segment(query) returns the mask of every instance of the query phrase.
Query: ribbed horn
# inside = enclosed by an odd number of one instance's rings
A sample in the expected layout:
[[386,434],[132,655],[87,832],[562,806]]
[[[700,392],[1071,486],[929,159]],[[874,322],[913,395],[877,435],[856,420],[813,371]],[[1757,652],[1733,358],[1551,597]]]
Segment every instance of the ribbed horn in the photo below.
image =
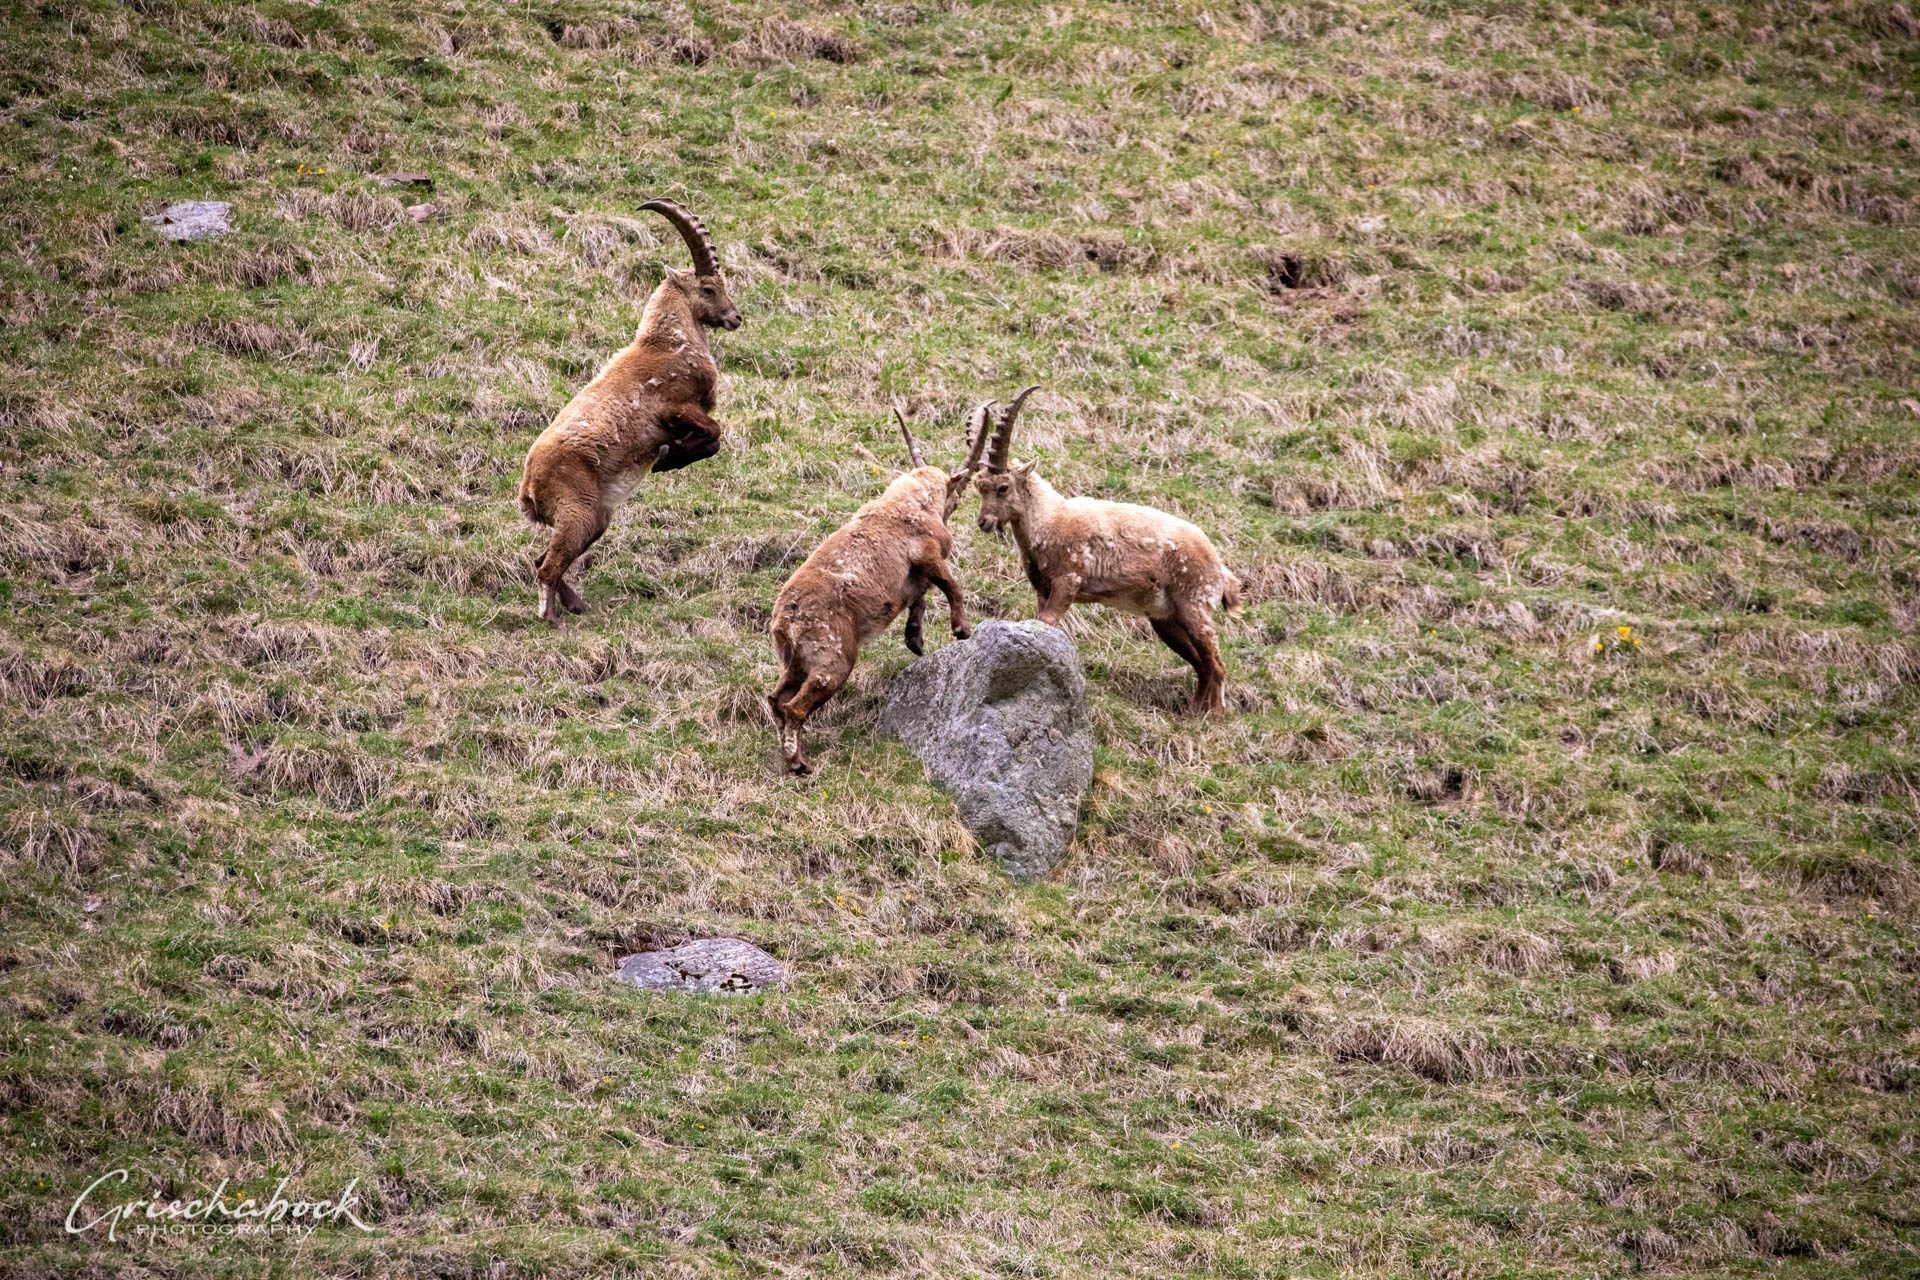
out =
[[970,416],[967,436],[969,449],[962,473],[970,474],[978,469],[989,435],[990,412],[997,401],[991,400],[978,405]]
[[892,402],[893,412],[902,432],[910,459],[916,469],[927,466],[907,421],[902,400],[896,394]]
[[669,199],[660,198],[646,201],[639,207],[660,213],[676,227],[689,248],[697,275],[708,276],[718,275],[717,255],[706,229],[700,219],[682,206]]
[[1024,389],[1001,410],[987,464],[989,472],[1006,472],[1009,458],[1013,422],[1024,402],[1031,393],[1039,389],[1038,383]]

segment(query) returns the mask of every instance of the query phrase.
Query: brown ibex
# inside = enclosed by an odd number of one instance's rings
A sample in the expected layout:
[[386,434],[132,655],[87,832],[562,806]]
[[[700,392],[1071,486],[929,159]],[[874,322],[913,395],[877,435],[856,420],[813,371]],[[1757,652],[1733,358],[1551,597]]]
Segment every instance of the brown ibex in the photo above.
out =
[[563,577],[570,565],[602,536],[616,508],[629,498],[649,473],[679,469],[719,451],[722,428],[712,417],[718,371],[703,329],[711,327],[737,328],[742,321],[721,276],[713,247],[702,221],[675,202],[656,198],[640,206],[660,213],[677,228],[694,258],[692,274],[670,267],[644,307],[635,338],[571,399],[536,441],[528,454],[518,495],[527,517],[554,530],[537,572],[540,588],[539,616],[557,626],[560,605],[579,615],[587,605]]
[[770,630],[783,678],[766,699],[788,768],[798,775],[812,771],[802,748],[802,730],[809,715],[841,689],[855,666],[861,644],[884,631],[903,608],[908,612],[904,641],[916,655],[923,652],[924,597],[929,587],[938,587],[948,600],[953,638],[967,639],[962,590],[945,563],[953,542],[946,524],[961,498],[985,448],[991,401],[976,408],[970,421],[968,458],[960,469],[949,474],[926,464],[897,399],[894,407],[913,467],[822,542],[784,585],[774,604]]
[[1074,603],[1098,603],[1147,618],[1158,637],[1198,672],[1193,709],[1213,715],[1224,714],[1224,668],[1217,647],[1213,610],[1239,605],[1239,586],[1204,533],[1190,522],[1148,507],[1081,497],[1065,499],[1027,463],[1010,465],[1009,454],[1014,417],[1034,387],[1028,387],[1004,408],[999,418],[985,469],[976,482],[981,496],[980,528],[988,532],[1011,531],[1039,603],[1039,621],[1058,626]]

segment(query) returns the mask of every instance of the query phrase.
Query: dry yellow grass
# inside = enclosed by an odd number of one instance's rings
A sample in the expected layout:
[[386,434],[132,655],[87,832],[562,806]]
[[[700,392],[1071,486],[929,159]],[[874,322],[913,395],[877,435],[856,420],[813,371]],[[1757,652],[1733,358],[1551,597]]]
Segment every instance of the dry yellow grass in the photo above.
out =
[[[676,1276],[1874,1275],[1913,1271],[1915,1175],[1920,478],[1914,91],[1920,36],[1909,5],[1301,5],[339,6],[71,2],[0,16],[0,1237],[7,1275]],[[1011,889],[875,718],[906,651],[884,639],[816,722],[817,780],[784,780],[758,706],[773,678],[766,610],[790,569],[900,466],[888,395],[954,422],[978,396],[1042,380],[1020,438],[1061,489],[1162,506],[1206,528],[1249,597],[1224,632],[1230,718],[1182,719],[1190,676],[1140,625],[1093,609],[1073,613],[1101,749],[1078,843],[1044,885]],[[593,615],[552,635],[533,621],[533,535],[511,497],[527,443],[630,331],[674,245],[634,210],[647,195],[680,198],[712,225],[746,327],[717,337],[727,452],[651,484],[593,553]],[[60,1221],[87,1182],[119,1165],[166,1194],[361,1184],[377,1236],[80,1243]],[[618,955],[709,933],[747,936],[795,965],[795,991],[753,1003],[674,1003],[612,985]],[[1032,616],[1012,550],[973,532],[967,505],[954,563],[980,613]],[[160,243],[139,215],[200,197],[233,201],[239,234],[195,247]],[[380,187],[394,169],[430,171],[430,193]]]

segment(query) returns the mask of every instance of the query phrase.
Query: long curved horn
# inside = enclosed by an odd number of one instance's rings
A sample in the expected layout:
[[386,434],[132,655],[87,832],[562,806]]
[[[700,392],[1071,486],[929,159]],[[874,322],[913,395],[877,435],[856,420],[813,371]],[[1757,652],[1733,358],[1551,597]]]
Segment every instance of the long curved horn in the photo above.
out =
[[717,256],[709,235],[700,219],[682,206],[672,200],[660,198],[646,201],[639,208],[659,212],[676,227],[689,248],[697,275],[708,276],[718,275]]
[[967,436],[969,447],[967,458],[962,470],[962,474],[970,474],[978,469],[989,435],[990,412],[997,401],[990,400],[978,405],[970,416]]
[[1031,393],[1039,389],[1038,383],[1024,388],[1000,413],[987,465],[990,472],[1003,472],[1007,470],[1013,422],[1024,402]]
[[892,402],[893,412],[902,432],[910,459],[916,469],[927,466],[908,424],[901,399],[896,394]]

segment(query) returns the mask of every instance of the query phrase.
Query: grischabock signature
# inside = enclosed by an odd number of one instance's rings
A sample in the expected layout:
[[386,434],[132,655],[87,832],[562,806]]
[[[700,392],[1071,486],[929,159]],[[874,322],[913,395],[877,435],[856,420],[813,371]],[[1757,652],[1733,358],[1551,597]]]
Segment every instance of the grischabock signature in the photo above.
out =
[[109,1241],[117,1240],[118,1231],[161,1233],[217,1231],[222,1234],[282,1232],[305,1235],[320,1226],[345,1222],[365,1233],[375,1230],[357,1214],[368,1207],[356,1191],[359,1180],[356,1176],[336,1197],[314,1201],[288,1199],[285,1194],[292,1176],[284,1177],[265,1200],[229,1190],[229,1179],[223,1179],[206,1197],[183,1201],[150,1197],[114,1201],[104,1189],[109,1183],[127,1184],[130,1170],[121,1167],[95,1179],[75,1201],[66,1218],[65,1230],[79,1236],[104,1227]]

